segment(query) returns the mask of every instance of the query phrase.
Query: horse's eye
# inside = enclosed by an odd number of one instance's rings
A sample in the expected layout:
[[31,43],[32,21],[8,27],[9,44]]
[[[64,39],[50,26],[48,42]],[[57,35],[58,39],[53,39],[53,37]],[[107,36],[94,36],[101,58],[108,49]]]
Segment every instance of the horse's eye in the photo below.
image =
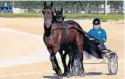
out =
[[44,14],[44,10],[42,10],[43,15]]

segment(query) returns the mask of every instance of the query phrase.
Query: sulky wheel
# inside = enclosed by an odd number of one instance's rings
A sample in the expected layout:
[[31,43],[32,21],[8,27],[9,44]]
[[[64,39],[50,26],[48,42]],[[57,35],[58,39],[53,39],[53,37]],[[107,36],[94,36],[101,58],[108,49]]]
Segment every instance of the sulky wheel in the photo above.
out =
[[109,55],[108,62],[108,66],[109,74],[112,75],[116,75],[118,68],[118,58],[116,54],[116,53],[111,52]]

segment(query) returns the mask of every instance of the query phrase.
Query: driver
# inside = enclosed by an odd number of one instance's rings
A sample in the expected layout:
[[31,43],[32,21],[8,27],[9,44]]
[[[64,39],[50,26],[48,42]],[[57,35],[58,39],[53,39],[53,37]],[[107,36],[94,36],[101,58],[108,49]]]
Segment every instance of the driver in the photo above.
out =
[[101,25],[100,19],[96,18],[93,20],[93,27],[88,33],[98,39],[102,42],[103,42],[103,43],[107,41],[107,37],[106,33],[104,29],[102,29],[100,23]]
[[100,50],[105,50],[106,48],[107,47],[103,44],[107,41],[107,36],[105,30],[101,28],[101,27],[100,23],[101,25],[100,19],[96,18],[93,20],[93,27],[88,33],[102,42],[102,44],[98,46],[102,49]]

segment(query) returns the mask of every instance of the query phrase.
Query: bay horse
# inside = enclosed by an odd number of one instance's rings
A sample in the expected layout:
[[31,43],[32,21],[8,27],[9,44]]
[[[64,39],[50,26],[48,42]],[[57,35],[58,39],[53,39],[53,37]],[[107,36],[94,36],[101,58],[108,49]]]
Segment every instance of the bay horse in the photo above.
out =
[[[46,18],[44,19],[44,30],[47,32],[44,32],[44,36],[49,36],[50,33],[52,32],[50,31],[50,27],[55,21],[56,23],[60,23],[63,22],[64,18],[62,20],[60,20],[60,17],[63,18],[60,16],[60,12],[56,11],[56,16],[55,15],[53,15],[52,6],[53,4],[51,3],[51,5],[49,6],[46,5],[46,2],[44,2],[44,9],[42,10],[42,12],[44,16]],[[64,58],[65,57],[65,54],[63,55],[63,52],[62,52],[64,50],[64,48],[61,48],[59,51],[62,60],[63,66],[64,66],[64,72],[65,72],[64,74],[66,73],[67,67],[66,67],[66,63],[65,62],[64,59],[66,59]],[[48,16],[47,13],[51,13]],[[45,42],[45,44],[48,44]],[[44,14],[46,14],[45,16]],[[47,11],[47,10],[49,10]],[[45,12],[47,12],[45,13]],[[46,27],[46,26],[48,26]],[[47,28],[48,27],[48,29]],[[62,13],[62,12],[61,13]],[[52,14],[52,15],[51,14]],[[45,41],[45,40],[44,40]]]
[[[72,50],[73,48],[72,44],[76,43],[74,44],[76,45],[78,49],[78,53],[80,57],[81,62],[80,62],[82,66],[81,73],[82,75],[84,72],[84,70],[82,62],[83,60],[83,55],[82,51],[83,47],[83,35],[76,30],[77,29],[72,28],[73,26],[75,27],[79,27],[77,28],[81,27],[77,24],[72,24],[72,21],[68,22],[65,22],[65,24],[70,24],[71,27],[68,30],[69,33],[67,34],[65,30],[65,28],[58,28],[58,27],[63,25],[52,22],[54,21],[53,17],[54,19],[52,8],[53,4],[52,2],[50,6],[46,6],[46,2],[44,2],[44,10],[43,8],[42,12],[44,16],[44,33],[43,38],[44,42],[47,47],[48,50],[50,54],[50,58],[52,65],[53,69],[57,74],[57,75],[61,76],[62,74],[62,73],[57,61],[56,56],[55,56],[58,51],[60,51],[61,46],[68,46],[69,52],[70,52],[74,51]],[[73,59],[72,57],[71,59]]]
[[[72,55],[69,54],[68,51],[69,53],[68,49],[68,45],[66,44],[67,45],[63,45],[61,46],[59,51],[63,65],[64,69],[63,77],[64,76],[72,75],[67,73],[69,72],[67,71],[70,71],[70,66],[71,62],[70,64],[71,60],[69,59],[68,67],[66,63],[66,56],[68,53],[70,59]],[[55,8],[55,16],[54,14],[55,23],[58,23],[63,24],[64,20],[63,11],[62,7],[61,10],[56,10]],[[64,53],[63,54],[63,52],[64,52]],[[68,70],[68,69],[69,69],[69,70]]]
[[[73,59],[75,60],[69,60],[68,66],[67,67],[66,60],[66,55],[69,55],[70,59],[72,56],[71,54],[73,54],[68,52],[67,53],[68,47],[64,46],[61,46],[60,51],[59,50],[61,57],[64,68],[64,76],[68,76],[70,74],[67,74],[68,70],[66,69],[70,69],[70,66],[75,66],[73,70],[72,68],[72,71],[71,71],[74,76],[75,75],[78,75],[78,71],[76,71],[76,69],[80,69],[81,68],[77,68],[81,66],[78,66],[81,64],[77,63],[77,61],[80,61],[78,58],[77,52],[72,53],[76,56],[73,56]],[[60,12],[58,9],[58,12],[55,8],[55,19],[56,21],[54,22],[57,22],[61,24],[63,23],[63,26],[64,24],[67,29],[68,27],[68,25],[71,25],[75,24],[77,25],[76,29],[75,27],[73,27],[84,35],[84,38],[85,36],[82,31],[83,31],[83,30],[78,23],[72,20],[69,20],[64,22],[63,9],[61,8]],[[72,49],[70,49],[76,51],[77,46],[76,48],[76,46],[72,44],[72,46],[73,46],[75,47]],[[78,65],[76,66],[74,65],[75,64],[80,64]],[[72,72],[73,71],[74,70],[77,72]],[[65,51],[63,54],[62,51]],[[84,45],[83,48],[85,47]],[[69,24],[67,25],[65,24]],[[85,42],[85,38],[84,39]]]

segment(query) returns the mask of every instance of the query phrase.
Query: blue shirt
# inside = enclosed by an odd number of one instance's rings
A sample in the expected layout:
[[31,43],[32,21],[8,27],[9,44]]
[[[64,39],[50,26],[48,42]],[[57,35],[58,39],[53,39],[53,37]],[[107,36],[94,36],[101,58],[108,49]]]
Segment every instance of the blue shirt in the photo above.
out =
[[97,29],[93,28],[94,29],[91,29],[88,33],[98,39],[102,42],[106,42],[107,40],[107,36],[105,30],[101,28]]

